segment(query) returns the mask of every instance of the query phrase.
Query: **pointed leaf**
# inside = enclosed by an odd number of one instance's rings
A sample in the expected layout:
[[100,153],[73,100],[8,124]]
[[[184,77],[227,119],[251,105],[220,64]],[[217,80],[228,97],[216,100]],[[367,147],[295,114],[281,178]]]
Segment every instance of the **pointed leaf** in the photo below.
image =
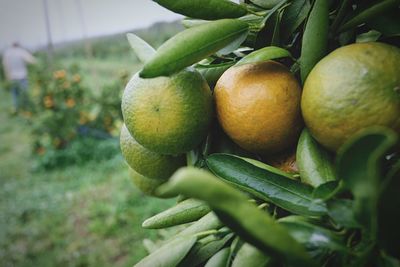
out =
[[269,201],[282,208],[294,213],[309,216],[320,216],[326,214],[326,207],[324,203],[312,197],[312,187],[295,180],[293,180],[282,175],[255,166],[238,157],[227,154],[212,154],[207,159],[207,165],[213,173],[224,180],[253,195],[266,201]]
[[141,261],[134,265],[134,267],[176,267],[188,253],[196,242],[197,238],[194,236],[184,237],[173,239],[172,241],[167,243],[152,253],[141,260]]
[[136,35],[131,33],[129,33],[126,35],[129,42],[136,55],[142,63],[143,63],[147,62],[150,58],[154,56],[155,52],[154,48],[152,47],[146,42],[142,39]]
[[244,57],[239,61],[235,64],[238,66],[250,63],[255,63],[274,59],[286,57],[292,57],[290,53],[290,52],[285,49],[278,47],[274,46],[270,46],[255,51],[249,54]]
[[187,199],[168,209],[145,220],[142,225],[143,228],[152,229],[157,229],[164,228],[186,223],[195,221],[203,216],[211,210],[209,208],[204,202],[193,199]]
[[200,199],[206,202],[214,210],[227,226],[246,241],[254,245],[265,252],[278,257],[297,266],[315,266],[315,265],[297,242],[287,234],[283,227],[276,223],[266,212],[259,210],[257,206],[249,202],[245,195],[217,178],[208,172],[191,167],[180,168],[169,181],[159,188],[158,193],[165,196],[174,195],[178,192],[191,197]]
[[245,15],[247,11],[245,7],[232,2],[228,0],[189,0],[153,0],[153,1],[170,10],[177,13],[184,15],[188,17],[209,20],[221,19],[226,18],[237,18]]
[[328,36],[329,16],[328,0],[315,0],[306,24],[306,26],[303,35],[301,50],[300,67],[301,79],[303,83],[304,83],[309,73],[318,61],[323,57],[324,57],[327,51],[328,40]]
[[239,20],[229,19],[225,19],[216,21],[210,22],[191,28],[177,34],[162,45],[157,51],[154,57],[147,62],[139,75],[144,78],[151,78],[159,76],[167,76],[195,63],[211,55],[235,41],[242,38],[248,33],[248,24]]

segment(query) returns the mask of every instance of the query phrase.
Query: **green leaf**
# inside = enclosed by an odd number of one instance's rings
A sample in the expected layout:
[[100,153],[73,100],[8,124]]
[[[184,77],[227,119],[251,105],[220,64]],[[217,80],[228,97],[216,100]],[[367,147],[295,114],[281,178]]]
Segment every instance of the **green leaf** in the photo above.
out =
[[314,259],[319,261],[324,260],[335,252],[347,254],[347,248],[345,243],[344,238],[329,230],[316,225],[305,221],[303,218],[296,216],[289,216],[280,219],[279,221],[299,243],[303,244],[307,249],[309,253]]
[[281,27],[281,37],[283,41],[286,41],[306,19],[308,15],[311,8],[310,0],[298,0],[296,1],[292,1],[289,6],[285,8],[283,14],[280,27]]
[[215,216],[214,212],[209,212],[208,214],[204,216],[200,219],[177,234],[177,236],[185,236],[198,234],[198,233],[221,228],[223,225],[216,215]]
[[206,160],[208,168],[217,176],[243,190],[250,193],[259,198],[271,202],[280,207],[294,213],[309,216],[320,216],[326,214],[327,211],[324,203],[312,197],[312,187],[297,181],[267,170],[255,166],[238,157],[227,154],[212,154]]
[[221,19],[226,18],[237,18],[245,15],[247,11],[245,7],[232,2],[228,0],[189,0],[153,0],[153,1],[170,10],[177,13],[184,15],[188,17],[209,20]]
[[235,65],[238,66],[251,63],[255,63],[274,59],[288,57],[292,57],[290,53],[290,52],[285,49],[278,47],[274,46],[270,46],[255,51],[249,54],[244,57],[239,61]]
[[397,143],[397,135],[393,130],[382,127],[372,127],[362,131],[354,136],[342,146],[338,153],[338,175],[343,181],[344,186],[351,191],[354,197],[354,204],[353,208],[356,219],[363,226],[364,226],[366,237],[373,240],[375,239],[377,231],[378,199],[382,181],[381,160],[387,151]]
[[204,202],[193,199],[187,199],[168,209],[152,217],[145,220],[142,225],[143,228],[152,229],[157,229],[169,227],[186,223],[195,221],[203,216],[211,210],[209,208]]
[[240,249],[238,250],[237,254],[232,263],[231,267],[244,267],[242,266],[251,267],[262,267],[267,265],[271,260],[272,259],[257,248],[247,243],[244,243]]
[[211,87],[215,86],[216,83],[222,74],[229,68],[234,65],[234,62],[225,62],[227,63],[215,64],[205,65],[199,64],[195,65],[195,69],[200,72],[207,81],[210,86]]
[[272,166],[259,161],[251,158],[241,157],[236,156],[239,158],[255,166],[268,171],[276,174],[282,176],[292,179],[295,179],[293,175],[289,173],[287,173],[279,169]]
[[141,260],[141,261],[134,265],[134,267],[176,267],[188,253],[196,242],[198,239],[194,236],[185,236],[187,237],[182,237],[174,239],[170,242],[167,243],[152,253]]
[[300,176],[302,181],[314,187],[317,187],[322,184],[331,181],[336,180],[336,177],[331,157],[325,149],[317,143],[306,128],[305,128],[301,134],[298,143],[296,153],[296,162],[299,169]]
[[371,42],[377,41],[381,36],[382,34],[380,32],[373,30],[357,35],[356,39],[356,43],[360,43]]
[[336,192],[339,186],[339,185],[338,181],[331,181],[321,184],[313,190],[313,198],[317,198],[325,200],[333,197],[334,192]]
[[210,22],[191,28],[179,33],[160,46],[153,58],[148,61],[139,75],[144,78],[151,78],[159,76],[168,76],[211,55],[239,39],[243,39],[243,36],[247,35],[248,31],[248,27],[247,23],[238,20],[230,19],[225,19],[216,21]]
[[210,21],[197,19],[186,18],[181,21],[182,25],[186,28],[190,28],[198,26],[209,22]]
[[129,33],[126,35],[129,42],[136,55],[142,63],[143,63],[147,62],[150,58],[154,56],[155,52],[154,48],[152,47],[146,42],[142,39],[136,35],[131,33]]
[[249,202],[245,195],[239,191],[220,180],[208,172],[191,167],[186,167],[178,170],[171,178],[168,182],[158,189],[158,193],[165,196],[181,193],[185,195],[205,201],[218,215],[224,223],[245,241],[257,247],[263,251],[298,266],[316,266],[310,259],[303,249],[293,238],[288,235],[284,228],[271,218],[266,212],[259,210],[257,206]]
[[356,13],[344,23],[343,24],[339,29],[339,31],[345,31],[355,27],[381,15],[383,13],[391,9],[396,7],[396,5],[400,4],[400,0],[385,0],[381,1],[378,1],[373,4],[367,8],[364,9],[358,13]]
[[205,267],[226,267],[229,260],[230,252],[230,247],[227,247],[222,249],[210,258],[204,266]]
[[229,233],[224,236],[220,237],[218,235],[211,235],[204,238],[196,243],[191,250],[178,266],[179,267],[188,267],[197,266],[202,263],[206,261],[210,258],[222,248],[224,247],[227,242],[233,238],[234,234],[233,233]]
[[328,40],[328,36],[329,16],[328,0],[315,0],[314,4],[309,15],[303,35],[301,50],[300,67],[301,78],[303,85],[309,73],[318,61],[323,57],[324,57],[327,51]]
[[400,192],[399,194],[400,186],[400,161],[398,161],[396,165],[391,169],[387,176],[379,199],[378,206],[378,241],[380,245],[387,253],[396,258],[400,259],[400,220]]

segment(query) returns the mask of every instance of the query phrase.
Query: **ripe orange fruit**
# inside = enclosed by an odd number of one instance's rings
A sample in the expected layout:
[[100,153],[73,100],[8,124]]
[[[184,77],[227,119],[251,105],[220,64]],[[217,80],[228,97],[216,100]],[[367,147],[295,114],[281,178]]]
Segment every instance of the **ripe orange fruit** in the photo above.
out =
[[400,132],[400,49],[386,44],[373,42],[374,43],[358,43],[342,47],[334,51],[320,61],[313,69],[305,82],[301,105],[303,116],[306,124],[314,138],[328,149],[335,151],[352,135],[363,128],[374,125],[388,126]]
[[139,144],[130,134],[124,124],[121,129],[120,140],[120,145],[122,153],[129,166],[137,172],[142,175],[148,178],[153,179],[167,179],[181,166],[185,165],[186,161],[185,157],[182,155],[176,156],[168,155],[164,155],[158,154],[147,149]]
[[296,143],[302,127],[302,122],[300,108],[301,89],[296,79],[284,65],[273,61],[264,62],[231,67],[221,76],[216,85],[215,90],[215,95],[216,107],[218,119],[222,127],[229,137],[242,148],[252,152],[264,154],[269,154],[282,151]]
[[132,78],[126,87],[122,99],[122,112],[126,126],[137,142],[148,149],[161,154],[178,154],[186,152],[194,148],[206,137],[209,126],[212,120],[213,109],[212,96],[211,91],[207,83],[201,75],[197,71],[191,70],[185,70],[168,77],[160,77],[149,79],[143,79],[136,75]]

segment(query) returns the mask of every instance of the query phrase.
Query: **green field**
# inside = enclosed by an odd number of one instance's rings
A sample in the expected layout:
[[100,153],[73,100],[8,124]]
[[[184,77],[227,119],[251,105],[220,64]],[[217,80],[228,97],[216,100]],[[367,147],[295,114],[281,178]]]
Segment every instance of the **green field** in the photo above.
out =
[[[30,123],[21,116],[10,116],[11,100],[9,93],[1,87],[0,92],[0,247],[0,266],[131,266],[145,255],[146,251],[142,243],[143,238],[155,239],[166,233],[143,230],[140,225],[144,219],[172,204],[176,200],[165,200],[146,197],[134,187],[129,179],[128,168],[119,153],[109,161],[87,163],[49,171],[38,171],[33,168],[35,161],[31,146],[32,140]],[[132,73],[140,68],[125,39],[121,34],[112,38],[93,41],[93,51],[100,51],[91,58],[85,58],[81,43],[56,51],[57,65],[66,67],[71,64],[78,64],[85,74],[84,80],[94,92],[97,86],[116,78],[122,70]],[[156,46],[167,38],[154,30],[141,32]],[[155,25],[170,36],[179,29],[174,25]],[[164,31],[166,26],[171,32]]]

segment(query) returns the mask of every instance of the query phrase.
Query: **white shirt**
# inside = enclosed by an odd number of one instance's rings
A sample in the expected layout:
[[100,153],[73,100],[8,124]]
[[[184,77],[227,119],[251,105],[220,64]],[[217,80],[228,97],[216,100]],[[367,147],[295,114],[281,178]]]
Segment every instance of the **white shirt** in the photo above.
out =
[[35,63],[36,59],[27,51],[19,47],[10,47],[4,52],[3,57],[3,64],[5,72],[6,78],[9,80],[18,80],[27,78],[28,74],[26,64],[29,63]]

